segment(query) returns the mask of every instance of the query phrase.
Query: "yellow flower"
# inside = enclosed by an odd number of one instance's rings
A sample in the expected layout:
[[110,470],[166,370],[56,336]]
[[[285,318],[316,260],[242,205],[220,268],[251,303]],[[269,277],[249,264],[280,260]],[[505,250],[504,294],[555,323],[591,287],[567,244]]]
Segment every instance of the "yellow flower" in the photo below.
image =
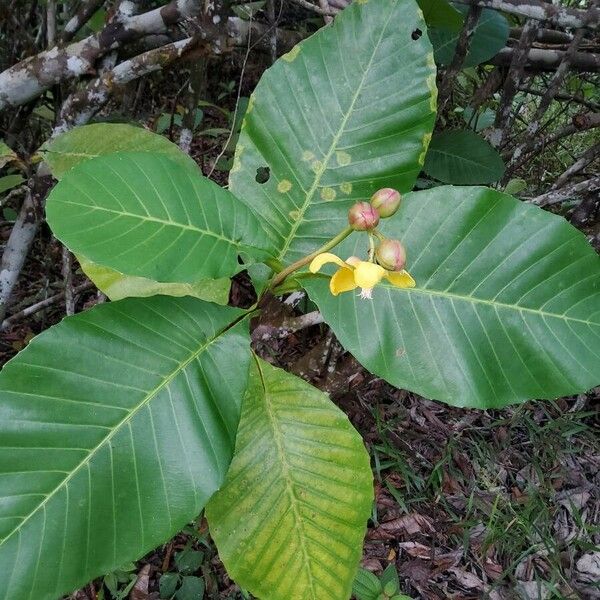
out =
[[310,264],[309,269],[312,273],[317,273],[326,263],[334,263],[341,267],[331,278],[330,283],[331,293],[336,296],[341,293],[361,287],[360,297],[364,299],[372,299],[372,288],[385,278],[394,286],[402,288],[411,288],[415,286],[415,282],[409,273],[404,270],[395,272],[389,271],[374,263],[363,261],[353,256],[344,261],[332,253],[321,253],[314,258]]

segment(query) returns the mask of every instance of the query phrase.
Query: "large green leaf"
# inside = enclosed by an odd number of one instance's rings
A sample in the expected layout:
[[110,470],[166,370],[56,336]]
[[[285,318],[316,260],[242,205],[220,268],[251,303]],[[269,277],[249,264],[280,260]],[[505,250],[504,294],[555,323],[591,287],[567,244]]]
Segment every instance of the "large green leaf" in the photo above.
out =
[[174,534],[201,509],[213,492],[220,487],[232,456],[250,356],[247,325],[240,310],[208,304],[193,298],[156,297],[149,299],[129,299],[100,306],[65,320],[37,337],[0,372],[0,598],[4,600],[53,600],[96,577],[140,556]]
[[[230,190],[254,209],[267,227],[280,262],[291,262],[311,252],[346,225],[346,209],[357,200],[367,198],[379,187],[390,186],[405,192],[411,189],[422,166],[434,122],[436,105],[435,66],[421,11],[414,0],[364,0],[355,2],[337,16],[334,23],[298,45],[264,74],[251,98],[242,129],[230,178]],[[265,176],[264,167],[268,167],[270,176],[265,183],[257,183],[257,174]]]
[[436,27],[442,27],[451,31],[455,31],[459,32],[464,22],[464,16],[451,4],[446,0],[417,0],[418,4],[422,11],[426,23],[429,28]]
[[56,236],[74,252],[84,255],[87,259],[125,274],[148,278],[159,282],[196,283],[201,279],[231,276],[239,270],[238,254],[266,256],[260,249],[264,244],[264,233],[257,218],[228,191],[198,174],[195,167],[187,167],[159,153],[114,153],[83,162],[67,172],[50,194],[46,209],[47,218]]
[[[559,217],[494,190],[445,186],[408,195],[398,214],[381,228],[391,237],[403,239],[408,253],[408,269],[416,280],[416,289],[406,290],[380,285],[373,292],[373,301],[362,301],[351,291],[335,298],[329,294],[327,282],[315,281],[306,284],[311,296],[342,343],[364,366],[394,385],[459,406],[496,407],[531,398],[552,398],[583,391],[600,383],[600,260],[583,235]],[[355,236],[339,251],[341,255],[364,254],[364,241]]]
[[[462,67],[472,67],[488,60],[494,56],[506,45],[509,34],[509,24],[505,17],[497,11],[492,9],[484,9],[479,19],[473,36],[470,43],[469,51],[463,63]],[[430,36],[435,52],[435,60],[438,65],[449,65],[452,61],[461,30],[451,26],[449,27],[438,27],[430,29]],[[464,14],[468,12],[468,7],[457,5],[457,9]]]
[[424,166],[424,170],[428,175],[445,183],[469,185],[491,183],[499,180],[505,172],[505,165],[498,151],[479,135],[471,130],[452,130],[433,135]]
[[243,404],[235,454],[224,486],[209,502],[206,513],[220,556],[233,579],[262,600],[348,600],[362,548],[362,544],[373,496],[372,476],[368,457],[360,437],[346,417],[324,394],[300,379],[257,359],[251,374],[248,391]]
[[147,152],[163,154],[182,164],[199,170],[195,162],[176,145],[164,137],[137,126],[119,123],[96,123],[75,128],[45,142],[41,148],[40,152],[50,167],[55,178],[60,179],[70,169],[80,163],[103,155],[121,151]]
[[228,304],[231,280],[227,278],[203,280],[193,284],[183,283],[161,283],[141,277],[129,276],[92,262],[82,256],[77,256],[80,266],[89,279],[105,294],[112,300],[118,300],[128,297],[147,297],[155,295],[192,296],[207,301],[224,305]]

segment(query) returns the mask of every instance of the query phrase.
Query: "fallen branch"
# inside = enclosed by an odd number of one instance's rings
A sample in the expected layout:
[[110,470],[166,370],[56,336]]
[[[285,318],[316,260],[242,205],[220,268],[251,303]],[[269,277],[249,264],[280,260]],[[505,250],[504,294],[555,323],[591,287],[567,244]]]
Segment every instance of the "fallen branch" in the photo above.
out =
[[301,7],[305,9],[316,13],[323,16],[334,16],[335,12],[321,8],[322,7],[313,4],[307,0],[292,0],[292,2]]
[[150,73],[161,69],[182,56],[197,44],[200,39],[191,37],[144,53],[121,63],[112,69],[107,71],[99,78],[88,84],[85,88],[74,94],[66,101],[53,132],[53,137],[74,127],[87,123],[108,101],[113,90],[117,87],[123,85]]
[[[60,292],[28,307],[27,307],[5,319],[0,326],[0,330],[4,331],[15,323],[40,311],[64,299],[65,297],[65,292]],[[88,281],[72,289],[73,296],[75,296],[94,287],[94,283]]]
[[56,47],[24,60],[11,67],[0,74],[0,111],[9,106],[19,106],[39,96],[53,85],[85,75],[94,74],[96,61],[105,54],[118,48],[124,44],[146,35],[164,33],[169,26],[196,14],[199,9],[198,2],[194,0],[172,0],[169,4],[143,14],[116,20],[108,24],[98,33],[63,48]]
[[596,176],[584,181],[576,183],[554,190],[549,191],[528,201],[540,207],[556,204],[574,196],[591,193],[596,193],[600,188],[600,176]]
[[571,28],[579,28],[584,27],[592,29],[598,29],[600,25],[600,10],[594,9],[589,15],[586,10],[581,10],[557,5],[539,0],[456,0],[462,4],[473,5],[495,9],[511,14],[540,21],[548,21],[562,27]]
[[[529,70],[546,71],[554,71],[560,65],[564,58],[566,51],[559,50],[531,48],[526,57],[525,69]],[[596,72],[600,71],[600,54],[585,52],[578,52],[572,58],[570,65],[571,69],[583,72]],[[508,47],[501,49],[490,61],[493,65],[505,66],[511,64],[515,49]]]
[[598,157],[600,157],[600,143],[597,143],[586,150],[582,156],[572,165],[563,172],[552,186],[551,191],[559,189],[566,184],[569,179],[584,169]]
[[[535,39],[536,42],[548,44],[569,44],[572,40],[573,36],[568,33],[551,29],[538,28]],[[522,32],[522,27],[514,27],[510,29],[510,37],[514,39],[519,39]]]
[[0,268],[0,322],[5,318],[6,310],[30,247],[37,232],[41,217],[43,199],[50,184],[50,177],[36,177],[35,176],[29,188],[7,242],[3,253]]
[[278,325],[274,325],[267,323],[260,324],[253,330],[252,334],[253,340],[264,342],[268,340],[279,339],[283,339],[296,332],[309,327],[323,323],[324,319],[322,315],[318,310],[295,317],[287,317]]

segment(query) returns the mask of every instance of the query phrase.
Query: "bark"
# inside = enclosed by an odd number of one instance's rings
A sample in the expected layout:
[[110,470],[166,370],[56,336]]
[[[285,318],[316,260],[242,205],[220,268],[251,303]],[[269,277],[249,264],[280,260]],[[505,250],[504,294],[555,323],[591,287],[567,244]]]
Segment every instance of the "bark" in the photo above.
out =
[[269,35],[269,52],[270,56],[271,64],[275,62],[277,58],[277,44],[276,25],[277,25],[275,13],[275,0],[267,0],[266,6],[267,10],[266,11],[269,24],[271,29]]
[[504,85],[499,108],[496,114],[494,129],[490,136],[490,142],[495,146],[501,146],[504,140],[507,131],[510,125],[510,119],[513,101],[516,94],[525,69],[528,53],[536,33],[537,24],[533,19],[529,19],[525,24],[518,44],[512,53]]
[[[227,20],[225,34],[227,39],[226,43],[228,47],[246,46],[250,35],[252,40],[258,40],[253,44],[253,48],[265,51],[270,51],[270,46],[271,42],[269,34],[269,27],[263,24],[253,21],[247,21],[236,17],[232,17]],[[278,28],[276,31],[278,52],[283,53],[288,51],[294,46],[303,40],[306,36],[299,32],[295,31],[286,30]]]
[[162,69],[182,56],[199,42],[198,38],[191,37],[147,52],[124,62],[107,71],[99,78],[91,82],[82,90],[71,96],[64,106],[56,126],[53,132],[53,137],[76,126],[87,123],[108,101],[112,92],[115,88],[153,72]]
[[[327,12],[335,12],[330,9],[329,3],[328,0],[319,0],[319,5],[321,9]],[[329,24],[333,22],[333,16],[329,15],[323,16],[325,24]]]
[[74,314],[75,310],[75,304],[73,284],[72,265],[72,255],[66,246],[63,246],[62,251],[62,271],[64,287],[65,311],[66,316],[70,316]]
[[456,0],[462,4],[473,5],[495,9],[511,14],[540,21],[548,21],[562,27],[571,28],[579,28],[584,27],[592,29],[598,29],[600,25],[600,11],[596,8],[589,14],[584,10],[568,8],[539,0]]
[[[531,48],[526,56],[526,60],[525,69],[537,71],[553,71],[557,69],[563,60],[567,51],[561,50]],[[571,68],[575,71],[597,73],[600,69],[600,54],[587,52],[578,52],[573,57],[571,63]],[[515,49],[507,47],[502,49],[490,62],[495,65],[504,66],[511,64],[515,53]]]
[[172,0],[172,2],[160,8],[108,24],[103,30],[81,41],[62,48],[56,47],[20,62],[0,74],[0,111],[9,106],[19,106],[37,97],[52,86],[64,81],[95,73],[95,63],[100,57],[124,44],[149,34],[164,33],[169,26],[197,13],[199,9],[197,0]]
[[182,117],[182,125],[178,144],[181,149],[188,154],[190,153],[192,141],[193,141],[195,120],[199,101],[206,91],[206,85],[207,65],[205,56],[194,59],[191,68],[190,76],[186,96],[184,100],[184,113]]
[[51,177],[34,177],[23,203],[16,221],[12,229],[3,253],[0,268],[0,322],[4,319],[7,307],[30,247],[37,232],[41,217],[43,200],[50,185]]
[[575,116],[570,124],[560,129],[551,135],[546,136],[538,135],[530,149],[529,154],[524,155],[517,149],[512,153],[511,162],[514,172],[529,160],[531,156],[541,151],[560,140],[580,132],[600,127],[600,112],[588,112],[590,113],[580,114]]
[[291,0],[296,4],[301,7],[314,12],[320,15],[327,16],[333,16],[335,13],[331,10],[325,10],[319,6],[313,4],[307,0]]
[[597,193],[600,188],[600,175],[587,180],[570,185],[557,190],[552,190],[537,197],[530,200],[531,203],[540,206],[547,206],[559,203],[571,197],[591,193]]
[[473,36],[482,11],[481,7],[475,6],[471,6],[458,39],[453,59],[446,71],[439,89],[439,100],[440,112],[443,110],[450,95],[455,79],[461,68],[467,55],[470,45]]
[[56,37],[56,0],[47,0],[46,15],[46,35],[47,47],[50,48],[55,45]]
[[507,167],[502,183],[507,182],[514,171],[514,156],[520,156],[527,153],[531,147],[535,142],[536,137],[542,126],[542,120],[552,101],[562,85],[571,65],[572,61],[583,38],[584,30],[579,28],[574,36],[572,41],[560,64],[544,92],[541,98],[538,106],[525,133],[525,140],[516,150],[512,160]]
[[589,148],[578,160],[561,174],[554,184],[551,189],[554,190],[558,189],[564,186],[570,178],[589,166],[596,158],[600,157],[600,143],[597,143]]
[[[548,29],[539,28],[536,33],[535,41],[540,43],[551,44],[569,44],[572,40],[573,36],[570,34],[565,32]],[[519,39],[522,33],[522,27],[514,27],[510,29],[510,38]]]

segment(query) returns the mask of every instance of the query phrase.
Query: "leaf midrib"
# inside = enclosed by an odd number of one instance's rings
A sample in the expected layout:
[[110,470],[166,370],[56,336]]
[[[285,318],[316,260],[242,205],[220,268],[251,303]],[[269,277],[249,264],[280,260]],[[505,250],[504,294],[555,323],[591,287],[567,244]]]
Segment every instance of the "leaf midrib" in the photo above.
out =
[[304,567],[308,572],[308,579],[313,600],[317,599],[315,588],[311,571],[311,560],[308,554],[304,530],[300,513],[299,515],[297,504],[299,502],[294,490],[294,481],[290,475],[290,467],[287,461],[283,441],[283,435],[272,412],[272,408],[269,402],[269,396],[263,372],[259,361],[256,356],[253,354],[263,390],[265,411],[281,461],[282,478],[284,479],[284,483],[290,502],[295,521],[298,525],[297,529],[303,556]]
[[311,204],[312,199],[318,188],[322,177],[325,172],[343,134],[348,121],[353,112],[357,100],[361,93],[375,56],[379,48],[397,4],[399,0],[395,0],[390,6],[390,11],[376,44],[373,48],[371,56],[358,86],[347,111],[344,115],[339,128],[333,139],[328,151],[322,162],[322,167],[316,172],[314,181],[307,193],[303,205],[298,211],[299,215],[294,223],[290,232],[286,239],[283,247],[278,256],[277,260],[283,260],[291,244],[294,239],[298,229],[304,220],[305,214]]
[[121,210],[117,210],[94,205],[80,203],[71,201],[55,200],[55,203],[62,203],[67,205],[76,206],[105,212],[126,217],[135,218],[142,221],[146,221],[158,223],[169,226],[192,231],[213,237],[232,245],[239,246],[242,244],[234,240],[227,238],[207,229],[206,230],[192,225],[187,225],[175,221],[162,219],[155,217],[137,214]]
[[450,157],[473,165],[489,172],[495,175],[495,170],[491,168],[484,162],[476,162],[476,161],[459,154],[453,154],[453,153],[434,148],[430,148],[429,151],[430,154],[437,154]]
[[147,394],[132,411],[112,428],[111,432],[89,451],[88,455],[70,471],[68,475],[49,493],[43,501],[39,504],[16,526],[0,541],[0,548],[16,533],[42,508],[64,487],[68,485],[70,481],[83,467],[87,466],[99,450],[115,436],[124,426],[128,424],[137,413],[148,405],[150,401],[192,362],[198,358],[209,346],[235,326],[246,317],[248,313],[244,313],[220,330],[211,338],[204,343],[185,360],[156,386],[151,390]]
[[554,313],[537,309],[521,306],[517,304],[511,304],[480,298],[474,296],[457,294],[443,291],[438,291],[426,288],[413,288],[401,289],[383,283],[383,287],[400,293],[407,292],[413,294],[417,294],[440,297],[452,300],[454,299],[465,302],[482,304],[505,309],[536,314],[543,318],[548,317],[582,323],[588,325],[600,326],[600,322],[591,321],[567,316],[564,314]]

